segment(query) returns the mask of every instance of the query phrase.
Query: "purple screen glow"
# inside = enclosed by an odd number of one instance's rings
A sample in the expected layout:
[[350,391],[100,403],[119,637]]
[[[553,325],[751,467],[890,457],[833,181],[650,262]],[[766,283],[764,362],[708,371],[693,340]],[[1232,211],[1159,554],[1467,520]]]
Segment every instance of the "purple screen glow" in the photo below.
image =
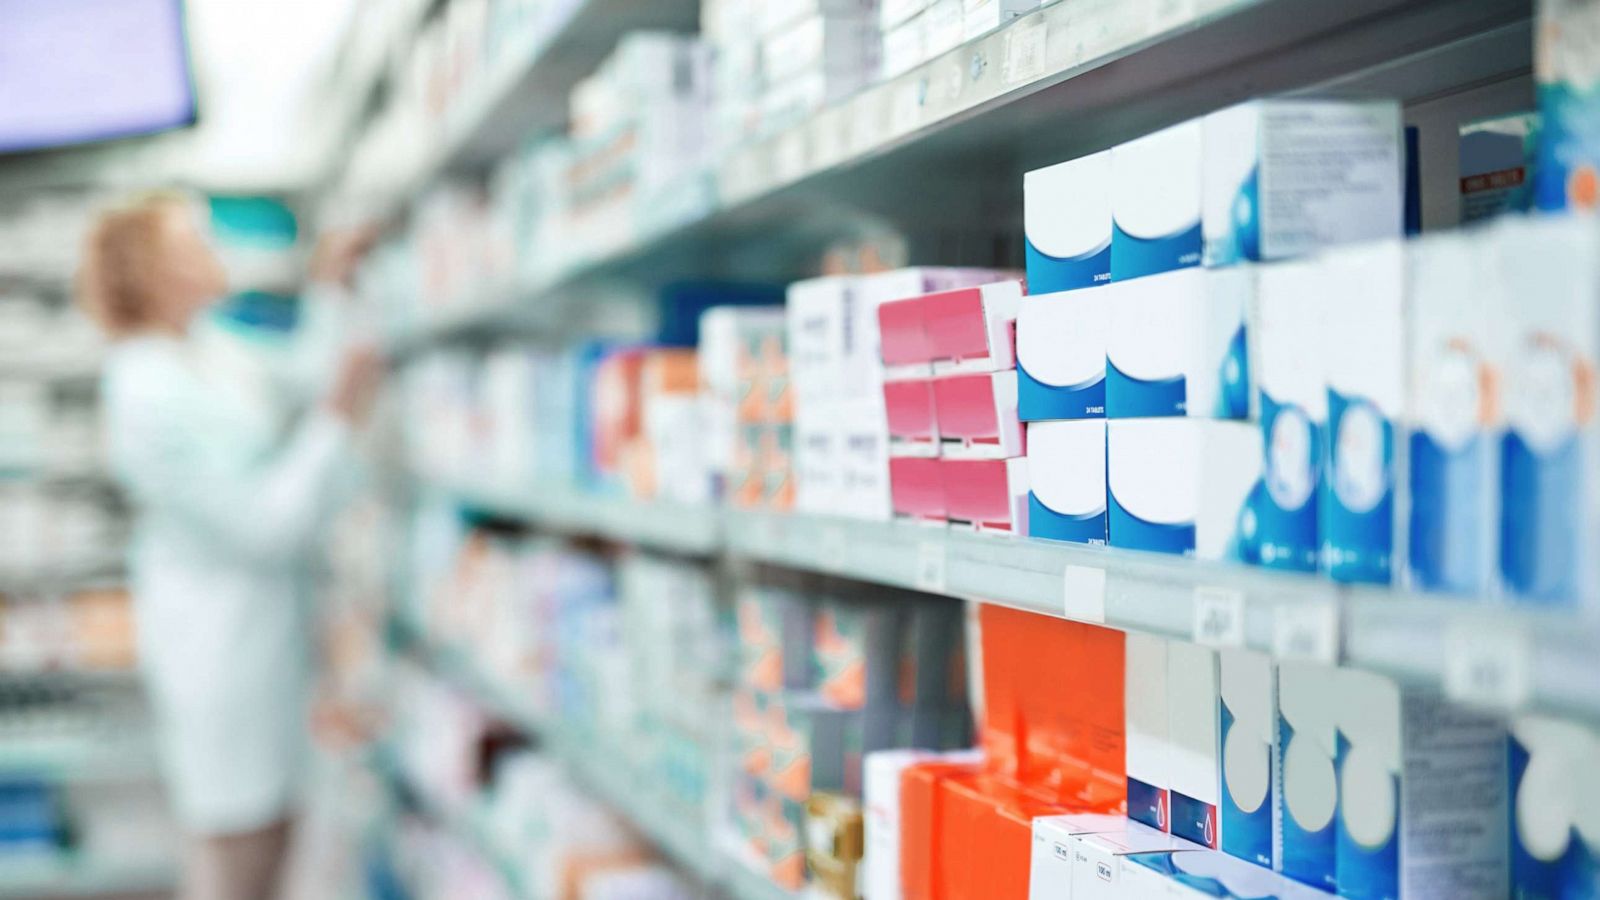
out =
[[144,134],[191,124],[195,116],[195,100],[191,84],[184,33],[182,0],[0,0],[0,152],[28,150]]

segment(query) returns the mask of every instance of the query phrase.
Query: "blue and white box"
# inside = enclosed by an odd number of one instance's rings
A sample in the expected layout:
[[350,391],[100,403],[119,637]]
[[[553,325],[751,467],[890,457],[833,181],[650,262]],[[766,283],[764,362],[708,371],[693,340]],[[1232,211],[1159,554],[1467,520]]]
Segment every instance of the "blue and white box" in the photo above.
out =
[[1168,712],[1168,642],[1162,638],[1140,633],[1128,633],[1125,642],[1124,687],[1126,797],[1128,819],[1164,831],[1171,831],[1169,781],[1171,765]]
[[1567,606],[1596,602],[1600,590],[1600,460],[1596,393],[1600,388],[1600,235],[1591,219],[1572,217],[1506,219],[1494,229],[1494,257],[1500,270],[1493,310],[1493,331],[1503,339],[1505,433],[1501,449],[1501,512],[1500,575],[1506,591],[1523,602]]
[[1329,892],[1336,889],[1336,814],[1339,798],[1336,765],[1338,712],[1341,704],[1339,679],[1340,669],[1320,664],[1284,661],[1278,665],[1278,776],[1279,868],[1286,876]]
[[1261,438],[1259,430],[1251,423],[1208,420],[1158,419],[1115,419],[1107,422],[1107,492],[1109,543],[1115,547],[1251,562],[1258,556],[1252,497],[1260,491]]
[[1420,896],[1488,898],[1505,896],[1508,874],[1505,728],[1494,716],[1463,710],[1436,694],[1401,688],[1385,677],[1367,671],[1351,670],[1339,672],[1337,885],[1340,896],[1365,900],[1391,900]]
[[1511,896],[1524,900],[1559,900],[1600,897],[1600,770],[1594,763],[1600,756],[1600,735],[1580,724],[1539,716],[1522,716],[1511,722],[1508,744],[1511,794]]
[[1255,515],[1261,566],[1310,572],[1316,569],[1318,553],[1318,493],[1322,474],[1328,406],[1323,361],[1327,346],[1320,287],[1321,269],[1314,261],[1297,261],[1261,267],[1256,312],[1251,328],[1260,421],[1263,443],[1263,489],[1253,495],[1258,502]]
[[1027,428],[1027,464],[1030,478],[1028,534],[1032,537],[1097,545],[1105,545],[1108,538],[1106,472],[1106,421],[1097,419],[1028,423]]
[[1339,244],[1402,236],[1403,223],[1401,120],[1398,104],[1388,101],[1268,99],[1248,102],[1204,116],[1203,223],[1205,265],[1229,265],[1245,260],[1281,260]]
[[1110,321],[1107,341],[1105,398],[1107,418],[1138,418],[1186,415],[1188,407],[1188,377],[1197,354],[1197,336],[1205,306],[1205,271],[1191,268],[1110,285],[1105,289]]
[[1543,129],[1535,175],[1534,201],[1541,210],[1594,210],[1600,201],[1600,111],[1600,69],[1594,65],[1594,47],[1600,39],[1600,5],[1590,0],[1537,0],[1536,11],[1535,82]]
[[1221,750],[1220,850],[1228,854],[1269,869],[1276,865],[1276,829],[1273,811],[1278,807],[1279,784],[1275,775],[1275,742],[1277,710],[1277,688],[1273,659],[1265,653],[1230,647],[1219,652],[1219,731]]
[[1112,224],[1110,151],[1103,151],[1024,174],[1024,226],[1026,242],[1026,274],[1031,294],[1045,294],[1105,284],[1111,280]]
[[1101,289],[1085,289],[1022,298],[1017,319],[1018,416],[1024,422],[1105,417],[1106,344],[1109,326],[1109,309]]
[[1498,461],[1500,418],[1500,373],[1494,356],[1487,301],[1497,269],[1485,256],[1484,237],[1453,232],[1409,243],[1408,276],[1408,394],[1404,419],[1408,436],[1404,582],[1415,588],[1482,597],[1494,591],[1499,515]]
[[1221,419],[1246,419],[1250,417],[1253,394],[1249,358],[1247,319],[1257,291],[1258,267],[1252,264],[1204,270],[1202,317],[1195,330],[1197,342],[1186,376],[1186,411],[1188,415]]
[[1329,894],[1292,881],[1272,871],[1208,849],[1175,852],[1134,854],[1123,857],[1122,883],[1125,898],[1141,900],[1164,897],[1170,900],[1327,900]]
[[1305,298],[1322,306],[1326,352],[1328,437],[1318,509],[1322,567],[1335,581],[1385,583],[1392,582],[1396,535],[1397,429],[1405,396],[1404,279],[1404,247],[1398,240],[1347,246],[1321,256],[1315,296]]
[[1202,166],[1203,132],[1201,119],[1194,119],[1117,146],[1111,150],[1111,205],[1113,220],[1110,272],[1112,281],[1122,281],[1202,264]]
[[1169,752],[1169,796],[1172,834],[1211,849],[1218,849],[1220,828],[1219,813],[1221,781],[1219,718],[1220,692],[1217,650],[1187,641],[1168,641],[1167,698]]

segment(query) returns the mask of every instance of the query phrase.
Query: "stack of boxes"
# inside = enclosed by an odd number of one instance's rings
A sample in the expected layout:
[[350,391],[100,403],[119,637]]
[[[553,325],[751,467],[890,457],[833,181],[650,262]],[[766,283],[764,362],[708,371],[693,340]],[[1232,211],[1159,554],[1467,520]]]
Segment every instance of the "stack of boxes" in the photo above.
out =
[[802,888],[807,872],[801,856],[810,855],[814,869],[835,873],[849,869],[851,885],[860,856],[860,838],[840,835],[819,822],[859,830],[863,754],[887,748],[964,746],[970,735],[961,656],[961,612],[955,603],[881,591],[869,596],[846,587],[792,577],[781,581],[775,576],[747,588],[736,601],[741,655],[733,712],[739,769],[736,775],[734,811],[740,835],[780,886]]
[[890,483],[895,514],[921,521],[961,523],[979,529],[1025,534],[1027,477],[1022,426],[1018,418],[1015,323],[1023,286],[1003,273],[977,271],[984,283],[907,296],[878,308],[884,371],[883,396],[890,437]]
[[771,0],[755,5],[754,26],[760,37],[759,52],[762,90],[760,118],[762,131],[769,133],[798,123],[815,111],[870,84],[877,77],[879,56],[877,0]]
[[784,310],[774,307],[716,307],[704,313],[700,320],[699,377],[704,414],[702,419],[715,488],[726,504],[745,509],[789,510],[795,503],[791,459],[794,410],[790,388]]

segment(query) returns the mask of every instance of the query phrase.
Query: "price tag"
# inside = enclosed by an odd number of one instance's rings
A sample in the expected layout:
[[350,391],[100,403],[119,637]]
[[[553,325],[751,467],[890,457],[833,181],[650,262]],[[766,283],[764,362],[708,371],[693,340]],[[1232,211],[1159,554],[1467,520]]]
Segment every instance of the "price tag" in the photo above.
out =
[[1499,623],[1495,628],[1479,623],[1463,623],[1452,627],[1447,634],[1444,685],[1448,697],[1467,703],[1507,710],[1521,706],[1531,694],[1531,668],[1527,637],[1521,629],[1509,623]]
[[1064,571],[1064,615],[1069,619],[1102,625],[1105,621],[1106,587],[1106,574],[1103,569],[1077,565],[1067,565]]
[[1047,45],[1047,27],[1042,18],[1035,17],[1034,21],[1016,23],[1006,31],[1001,69],[1002,81],[1007,87],[1034,80],[1042,75],[1045,69]]
[[1279,659],[1312,662],[1331,665],[1338,663],[1340,653],[1340,626],[1338,608],[1334,602],[1314,600],[1279,604],[1274,611],[1273,654]]
[[846,557],[847,545],[845,534],[843,529],[837,526],[827,526],[821,531],[820,538],[821,564],[825,567],[839,568]]
[[1243,594],[1237,591],[1212,587],[1197,587],[1194,592],[1194,605],[1193,640],[1198,645],[1219,648],[1230,648],[1243,646],[1245,642],[1245,604]]
[[919,545],[915,578],[916,588],[931,593],[946,593],[946,547],[941,541],[925,541]]

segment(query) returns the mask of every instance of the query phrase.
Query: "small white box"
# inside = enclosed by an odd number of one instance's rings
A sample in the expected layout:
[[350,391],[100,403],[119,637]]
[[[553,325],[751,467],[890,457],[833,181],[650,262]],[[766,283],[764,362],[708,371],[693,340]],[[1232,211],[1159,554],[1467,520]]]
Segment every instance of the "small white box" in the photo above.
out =
[[842,399],[832,407],[836,422],[839,496],[834,500],[833,513],[871,521],[885,521],[892,518],[892,500],[888,465],[890,445],[884,418],[884,409],[881,397]]
[[1316,568],[1319,545],[1317,508],[1327,416],[1324,352],[1336,352],[1327,346],[1322,304],[1316,301],[1321,270],[1314,261],[1297,261],[1261,267],[1256,312],[1250,327],[1253,377],[1256,383],[1263,444],[1263,489],[1254,498],[1260,565],[1311,572]]
[[1024,223],[1026,243],[1026,271],[1030,294],[1041,295],[1110,283],[1112,230],[1111,151],[1103,151],[1024,174]]
[[1017,322],[1017,352],[1019,415],[1025,422],[1105,417],[1105,354],[1110,312],[1103,291],[1091,288],[1023,298],[1019,306]]
[[1335,814],[1338,804],[1338,781],[1335,766],[1339,709],[1342,703],[1338,668],[1316,664],[1284,661],[1279,664],[1277,675],[1279,707],[1277,724],[1279,752],[1277,773],[1281,783],[1277,816],[1280,826],[1279,868],[1287,877],[1330,892],[1336,889],[1336,831]]
[[1498,400],[1500,372],[1494,355],[1488,304],[1497,267],[1483,258],[1481,238],[1458,233],[1432,236],[1411,243],[1408,270],[1408,395],[1404,422],[1409,433],[1407,460],[1406,584],[1421,589],[1484,596],[1493,589],[1498,552],[1499,493],[1497,475],[1501,421]]
[[1260,491],[1261,432],[1251,423],[1192,419],[1123,419],[1107,421],[1108,521],[1109,543],[1115,547],[1250,562],[1257,556],[1251,497]]
[[1106,415],[1108,419],[1183,416],[1187,410],[1187,376],[1195,368],[1199,329],[1205,306],[1206,272],[1192,268],[1108,285],[1105,301],[1109,308],[1105,396]]
[[768,82],[780,82],[810,71],[853,72],[866,70],[877,58],[879,34],[867,19],[814,16],[792,22],[769,36],[762,42],[763,71]]
[[1221,752],[1220,850],[1228,854],[1269,869],[1276,865],[1274,811],[1278,805],[1279,781],[1276,774],[1275,741],[1277,710],[1277,686],[1273,658],[1263,653],[1241,649],[1226,649],[1219,652],[1219,733]]
[[1130,896],[1122,886],[1123,860],[1129,856],[1139,854],[1180,852],[1199,849],[1196,844],[1130,821],[1122,831],[1077,835],[1074,843],[1072,900],[1126,900]]
[[1124,896],[1131,900],[1164,897],[1174,900],[1254,900],[1271,897],[1275,900],[1326,900],[1328,893],[1292,881],[1269,869],[1247,863],[1209,849],[1165,853],[1133,854],[1122,858]]
[[1249,310],[1254,306],[1258,285],[1258,268],[1247,263],[1223,268],[1205,270],[1201,319],[1194,331],[1197,340],[1190,366],[1186,373],[1186,411],[1189,416],[1243,420],[1251,417],[1255,390],[1251,378],[1248,327]]
[[1405,393],[1404,358],[1404,249],[1397,240],[1347,246],[1325,254],[1320,260],[1315,296],[1307,295],[1303,302],[1320,304],[1323,312],[1327,401],[1327,450],[1318,503],[1321,569],[1337,581],[1391,583],[1396,537],[1397,428]]
[[1040,0],[964,0],[964,40],[973,40],[1009,23],[1011,20],[1038,8]]
[[840,392],[840,368],[843,364],[844,336],[847,325],[844,319],[852,286],[852,278],[832,276],[794,282],[787,288],[785,308],[787,341],[786,348],[791,387],[799,404],[816,399],[831,400]]
[[1351,670],[1339,672],[1337,885],[1342,896],[1388,898],[1419,896],[1476,897],[1503,896],[1508,876],[1505,728],[1495,717],[1451,705],[1438,695],[1399,688],[1393,681],[1371,672]]
[[1111,258],[1111,280],[1122,281],[1202,264],[1202,123],[1198,119],[1178,124],[1111,149],[1111,190],[1114,225]]
[[1141,633],[1130,633],[1126,635],[1124,679],[1125,752],[1127,791],[1127,812],[1129,819],[1163,831],[1170,831],[1169,779],[1171,766],[1168,709],[1168,642],[1164,639]]
[[1510,728],[1511,842],[1512,895],[1519,897],[1558,897],[1563,889],[1596,884],[1600,877],[1600,828],[1595,828],[1600,779],[1593,761],[1600,758],[1600,735],[1581,724],[1538,716],[1521,716],[1513,721]]
[[896,900],[902,896],[900,876],[900,846],[901,776],[908,767],[933,758],[933,754],[921,750],[897,749],[871,752],[865,755],[863,762],[864,849],[862,882],[864,896],[870,900]]
[[1168,641],[1167,696],[1171,833],[1214,850],[1218,847],[1220,786],[1219,685],[1218,651],[1185,641]]
[[1048,816],[1032,819],[1032,845],[1030,856],[1029,900],[1071,900],[1072,849],[1075,833],[1063,820],[1070,818],[1063,816]]
[[1106,421],[1097,419],[1027,423],[1027,456],[1030,481],[1028,534],[1032,537],[1099,545],[1107,543]]
[[1600,416],[1597,412],[1596,384],[1600,377],[1600,241],[1592,219],[1575,217],[1503,220],[1490,232],[1498,246],[1491,251],[1499,269],[1492,330],[1503,342],[1506,430],[1501,461],[1502,508],[1500,573],[1506,591],[1523,602],[1563,606],[1596,603],[1600,594],[1600,462]]
[[1394,101],[1273,100],[1252,101],[1204,116],[1204,236],[1206,265],[1227,265],[1243,260],[1281,260],[1342,243],[1400,237],[1403,225],[1402,163],[1399,107]]

